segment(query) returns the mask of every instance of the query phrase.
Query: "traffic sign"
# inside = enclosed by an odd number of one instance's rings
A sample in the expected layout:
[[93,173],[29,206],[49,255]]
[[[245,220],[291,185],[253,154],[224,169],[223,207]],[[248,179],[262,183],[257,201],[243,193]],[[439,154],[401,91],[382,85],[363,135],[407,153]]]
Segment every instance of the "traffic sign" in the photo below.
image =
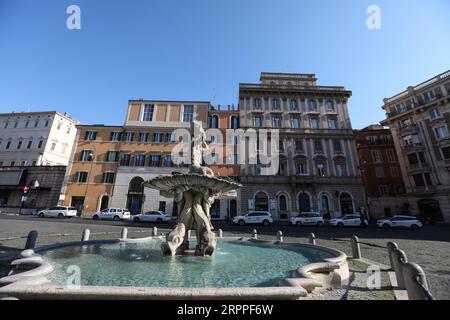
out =
[[24,186],[23,190],[23,194],[24,192],[25,194],[29,192],[30,189],[29,186]]

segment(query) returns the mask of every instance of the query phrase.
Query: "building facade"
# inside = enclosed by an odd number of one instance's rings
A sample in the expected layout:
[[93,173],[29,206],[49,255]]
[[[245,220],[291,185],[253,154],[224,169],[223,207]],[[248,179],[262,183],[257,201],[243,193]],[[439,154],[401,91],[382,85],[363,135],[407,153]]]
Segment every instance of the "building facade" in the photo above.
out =
[[0,167],[5,166],[62,166],[66,166],[69,162],[76,135],[76,128],[77,122],[67,115],[52,110],[51,112],[8,113],[0,114]]
[[413,87],[408,87],[406,91],[402,92],[391,98],[385,98],[383,108],[386,112],[386,119],[381,123],[390,128],[398,155],[411,213],[416,214],[422,214],[433,220],[450,222],[450,136],[449,132],[450,116],[450,70]]
[[[133,100],[128,103],[127,115],[123,126],[84,125],[78,126],[77,144],[67,171],[63,204],[77,207],[79,212],[89,214],[110,207],[128,208],[134,215],[153,210],[159,210],[174,216],[178,215],[178,209],[173,200],[161,196],[159,191],[143,187],[143,182],[161,175],[188,171],[187,164],[174,165],[171,155],[173,149],[177,144],[174,130],[182,130],[191,136],[193,119],[199,121],[206,130],[211,123],[218,132],[212,131],[214,137],[209,137],[216,152],[213,156],[217,159],[211,167],[218,175],[239,177],[239,166],[228,166],[219,160],[219,156],[227,155],[227,147],[218,144],[224,131],[232,124],[225,119],[231,120],[233,110],[215,109],[213,115],[209,117],[210,103],[197,101],[165,101]],[[224,219],[229,213],[228,206],[237,207],[236,197],[219,199],[212,207],[211,214],[213,218]],[[186,164],[188,159],[182,159]],[[238,111],[234,111],[235,117]]]
[[365,188],[369,213],[371,218],[380,218],[386,216],[392,216],[396,214],[408,214],[408,202],[405,196],[405,189],[401,173],[400,166],[393,139],[390,130],[380,125],[372,125],[364,129],[355,131],[356,144],[359,162]]
[[[18,166],[12,167],[0,167],[0,212],[30,214],[35,213],[41,209],[56,206],[60,198],[60,192],[63,185],[66,170],[66,166],[28,166],[24,167]],[[24,194],[23,190],[25,186],[29,187],[28,193]]]
[[316,211],[333,216],[365,210],[366,205],[361,176],[359,169],[354,137],[347,106],[351,93],[343,87],[327,86],[317,86],[317,79],[314,74],[262,73],[259,84],[239,84],[240,125],[242,129],[279,129],[280,166],[276,176],[264,176],[260,175],[262,164],[241,165],[241,181],[244,187],[241,191],[241,211],[258,210],[268,210],[278,220],[286,220],[300,212]]

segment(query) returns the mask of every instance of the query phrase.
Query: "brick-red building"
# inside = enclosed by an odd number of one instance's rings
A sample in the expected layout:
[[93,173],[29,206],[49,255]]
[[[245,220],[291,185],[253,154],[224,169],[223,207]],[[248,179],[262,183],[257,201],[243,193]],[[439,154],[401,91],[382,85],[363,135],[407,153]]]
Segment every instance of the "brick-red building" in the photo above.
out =
[[392,136],[390,130],[378,125],[371,125],[371,126],[355,132],[358,156],[367,198],[368,205],[370,216],[374,218],[385,216],[390,216],[395,214],[406,213],[408,209],[404,185],[398,160]]

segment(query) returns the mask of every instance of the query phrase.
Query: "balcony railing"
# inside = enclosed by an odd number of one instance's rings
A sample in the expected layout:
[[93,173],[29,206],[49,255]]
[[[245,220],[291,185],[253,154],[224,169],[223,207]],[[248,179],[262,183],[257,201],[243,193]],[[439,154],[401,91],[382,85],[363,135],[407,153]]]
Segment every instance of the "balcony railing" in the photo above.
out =
[[268,84],[256,84],[246,83],[242,83],[239,85],[241,89],[279,89],[288,90],[292,89],[301,90],[313,90],[334,91],[345,91],[345,87],[339,86],[327,86],[295,85],[290,85]]

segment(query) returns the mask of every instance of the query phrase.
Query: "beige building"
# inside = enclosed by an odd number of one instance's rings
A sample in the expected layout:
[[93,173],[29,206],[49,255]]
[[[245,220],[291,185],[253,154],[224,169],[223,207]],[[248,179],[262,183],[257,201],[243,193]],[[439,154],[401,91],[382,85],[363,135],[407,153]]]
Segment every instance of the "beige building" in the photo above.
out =
[[387,119],[381,123],[390,127],[395,143],[408,198],[411,214],[422,214],[431,219],[450,221],[450,111],[450,70],[413,87],[408,87],[406,91],[402,92],[391,98],[385,98],[383,108],[386,112]]
[[365,210],[365,199],[360,170],[359,171],[353,131],[347,107],[347,103],[352,93],[343,87],[317,85],[317,77],[313,74],[262,73],[259,84],[240,84],[239,90],[240,124],[242,129],[278,129],[280,137],[279,145],[280,155],[280,163],[278,173],[274,176],[261,176],[262,165],[242,165],[241,170],[241,181],[244,186],[240,197],[247,200],[241,203],[241,211],[254,210],[269,210],[276,220],[286,220],[300,212],[308,212],[313,211],[325,213],[333,216]]

